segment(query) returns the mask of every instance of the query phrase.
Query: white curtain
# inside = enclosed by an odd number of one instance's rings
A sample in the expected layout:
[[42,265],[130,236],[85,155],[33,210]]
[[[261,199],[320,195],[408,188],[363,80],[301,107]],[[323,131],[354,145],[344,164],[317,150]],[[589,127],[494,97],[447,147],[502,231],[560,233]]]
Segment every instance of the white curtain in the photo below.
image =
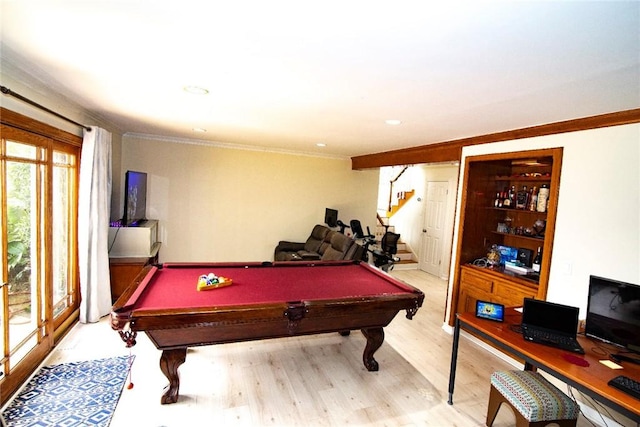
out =
[[103,316],[109,314],[111,307],[111,292],[109,271],[108,238],[110,211],[111,189],[111,133],[98,127],[91,127],[90,131],[85,130],[82,149],[80,166],[78,230],[79,267],[81,296],[80,309],[80,323],[96,322]]

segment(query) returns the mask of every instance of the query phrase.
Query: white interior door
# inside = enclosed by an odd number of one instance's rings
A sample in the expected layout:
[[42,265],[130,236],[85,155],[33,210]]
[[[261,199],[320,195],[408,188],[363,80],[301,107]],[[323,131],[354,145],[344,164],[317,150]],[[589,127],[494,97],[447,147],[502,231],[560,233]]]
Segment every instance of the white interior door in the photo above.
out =
[[436,276],[441,277],[441,271],[444,231],[448,193],[449,182],[439,182],[431,181],[427,183],[427,191],[424,218],[421,258],[419,264],[420,269]]

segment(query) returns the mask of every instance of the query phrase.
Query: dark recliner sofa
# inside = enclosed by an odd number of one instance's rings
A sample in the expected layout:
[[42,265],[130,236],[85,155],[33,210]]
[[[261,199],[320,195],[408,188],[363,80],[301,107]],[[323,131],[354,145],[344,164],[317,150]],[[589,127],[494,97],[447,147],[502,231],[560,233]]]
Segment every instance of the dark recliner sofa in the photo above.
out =
[[274,251],[274,261],[308,261],[317,260],[324,261],[361,259],[363,251],[362,247],[349,237],[343,234],[333,230],[323,225],[317,224],[313,229],[306,242],[298,242],[280,241]]

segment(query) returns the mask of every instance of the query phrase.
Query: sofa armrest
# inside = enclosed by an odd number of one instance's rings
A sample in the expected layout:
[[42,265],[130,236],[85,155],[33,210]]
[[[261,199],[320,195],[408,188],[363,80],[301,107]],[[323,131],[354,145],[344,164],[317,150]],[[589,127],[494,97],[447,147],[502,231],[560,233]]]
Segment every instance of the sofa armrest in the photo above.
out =
[[354,242],[347,252],[344,259],[347,260],[362,260],[364,251],[364,248],[357,243]]
[[296,252],[298,256],[299,256],[304,260],[319,260],[321,259],[321,255],[315,252],[314,252],[302,250]]
[[276,247],[274,252],[276,253],[281,252],[297,252],[303,250],[304,250],[305,243],[303,242],[298,242],[280,241]]

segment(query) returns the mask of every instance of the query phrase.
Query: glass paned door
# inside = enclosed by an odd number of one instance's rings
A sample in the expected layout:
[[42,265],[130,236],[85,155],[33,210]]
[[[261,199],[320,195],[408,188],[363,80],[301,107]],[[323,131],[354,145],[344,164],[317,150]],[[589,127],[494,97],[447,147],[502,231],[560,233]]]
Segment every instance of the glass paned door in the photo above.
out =
[[80,145],[68,143],[0,123],[0,226],[1,273],[0,304],[0,406],[4,403],[23,383],[53,347],[56,339],[69,324],[79,307],[79,290],[77,268],[77,186]]
[[41,148],[8,141],[6,145],[8,155],[15,158],[6,162],[7,262],[8,344],[8,352],[10,356],[10,368],[19,362],[38,342],[45,332],[41,327],[44,316],[44,306],[42,302],[44,271],[42,267],[43,252],[45,248],[44,237],[44,228],[42,224],[44,206],[41,202],[46,172],[43,163],[45,151]]
[[54,150],[53,155],[53,169],[52,192],[54,196],[52,200],[53,207],[52,224],[52,263],[53,273],[52,282],[53,314],[54,318],[75,308],[77,295],[75,284],[76,280],[76,261],[73,255],[76,239],[76,212],[75,205],[77,184],[76,175],[76,169],[77,159],[75,154]]
[[42,198],[44,194],[44,166],[42,162],[46,152],[41,148],[9,141],[6,143],[7,155],[16,158],[6,162],[7,233],[8,293],[8,321],[10,368],[21,361],[31,349],[37,345],[44,332],[40,327],[44,316],[42,300],[44,271],[41,262],[45,248],[44,231],[41,220],[44,206]]

